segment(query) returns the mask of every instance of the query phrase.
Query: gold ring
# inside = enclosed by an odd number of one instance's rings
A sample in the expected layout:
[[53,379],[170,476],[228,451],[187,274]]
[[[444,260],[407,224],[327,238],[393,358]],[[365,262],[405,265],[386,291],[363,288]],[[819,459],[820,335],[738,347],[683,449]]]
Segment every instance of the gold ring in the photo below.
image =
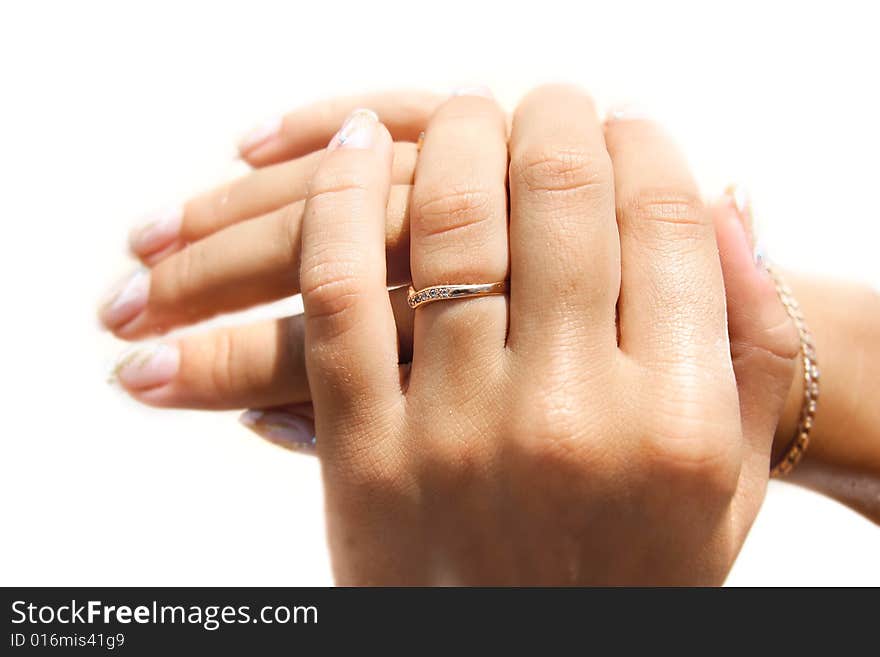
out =
[[407,301],[410,307],[414,309],[421,305],[437,301],[505,294],[509,288],[507,280],[502,282],[478,284],[439,285],[427,287],[417,291],[411,286],[408,290]]

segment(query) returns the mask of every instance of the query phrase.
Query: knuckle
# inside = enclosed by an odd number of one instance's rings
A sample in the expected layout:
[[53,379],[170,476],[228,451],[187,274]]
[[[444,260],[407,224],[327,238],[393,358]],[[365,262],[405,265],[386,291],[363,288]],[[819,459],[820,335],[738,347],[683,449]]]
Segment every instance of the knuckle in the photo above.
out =
[[799,334],[793,321],[784,312],[784,319],[774,324],[759,329],[755,334],[743,337],[731,343],[731,355],[737,372],[759,372],[770,380],[779,384],[779,390],[787,390],[794,376],[801,347]]
[[425,187],[418,186],[414,189],[412,202],[415,219],[415,226],[419,236],[424,239],[444,238],[448,236],[455,237],[462,233],[471,233],[484,227],[494,217],[492,195],[482,188],[469,186],[452,187],[448,185]]
[[622,472],[621,465],[622,459],[613,447],[617,441],[589,440],[588,435],[593,428],[601,435],[601,427],[591,426],[568,415],[561,416],[554,412],[535,417],[528,413],[512,417],[512,428],[509,433],[510,437],[505,443],[508,456],[530,472],[541,473],[542,476],[589,477],[591,484],[599,488],[613,480]]
[[334,454],[333,463],[334,478],[338,478],[348,488],[356,490],[361,499],[378,502],[399,499],[406,496],[412,485],[410,471],[400,463],[398,459],[389,454],[389,449],[376,445],[361,447],[345,454]]
[[701,229],[708,229],[710,225],[709,218],[699,194],[694,191],[679,189],[642,189],[624,201],[623,207],[619,209],[618,215],[631,217],[638,225],[647,224],[664,224]]
[[229,225],[235,221],[236,217],[230,201],[237,198],[240,186],[235,182],[227,182],[210,191],[191,198],[184,204],[183,217],[180,228],[180,237],[185,241],[193,241]]
[[543,429],[542,433],[557,440],[563,440],[577,434],[580,414],[577,408],[573,403],[569,403],[568,397],[564,395],[552,394],[544,394],[534,397],[536,405],[535,419]]
[[309,192],[308,201],[313,210],[326,205],[335,206],[340,203],[350,202],[351,197],[365,194],[369,189],[371,181],[369,171],[352,163],[343,163],[330,167],[319,167],[309,184]]
[[773,358],[794,363],[800,352],[800,337],[795,323],[786,313],[781,321],[765,327],[757,338],[755,346],[761,350],[766,352]]
[[204,249],[197,243],[188,246],[161,263],[154,269],[151,284],[151,300],[156,308],[174,306],[177,312],[186,315],[195,310],[196,304],[181,304],[180,301],[194,297],[193,293],[199,289],[203,281],[204,263]]
[[237,378],[234,374],[234,365],[236,358],[234,342],[229,333],[224,331],[215,335],[211,343],[212,358],[210,367],[209,380],[213,391],[220,396],[227,394],[235,388],[234,384]]
[[332,256],[322,255],[324,250],[312,255],[309,261],[304,261],[300,276],[300,282],[307,320],[332,320],[339,324],[338,330],[343,330],[348,327],[345,318],[364,294],[364,281],[368,279],[367,272],[360,256],[354,253],[347,255],[341,254],[338,249],[333,249]]
[[737,450],[737,442],[729,431],[702,419],[670,418],[667,414],[662,425],[648,428],[643,434],[640,453],[647,472],[653,477],[659,475],[659,480],[677,488],[697,489],[706,500],[729,500],[735,493],[739,477],[740,460]]
[[538,147],[530,146],[515,154],[512,159],[511,170],[513,178],[523,184],[527,190],[533,192],[610,194],[612,190],[612,170],[610,158],[606,152],[589,152],[585,149],[555,145],[542,145]]
[[731,333],[731,354],[735,363],[742,367],[751,367],[770,372],[777,372],[782,376],[789,375],[800,353],[801,347],[800,335],[796,324],[783,304],[776,286],[769,275],[764,275],[756,292],[754,318],[737,331]]
[[549,459],[556,460],[561,459],[578,458],[583,445],[580,439],[584,432],[584,422],[577,401],[564,394],[538,387],[527,394],[528,403],[517,406],[524,409],[513,416],[515,442],[520,451],[540,460]]
[[455,436],[438,432],[430,433],[425,443],[431,446],[420,455],[421,479],[435,489],[445,489],[454,490],[464,482],[477,480],[481,474],[485,474],[488,466],[488,452],[483,441],[475,440],[473,435],[465,436]]

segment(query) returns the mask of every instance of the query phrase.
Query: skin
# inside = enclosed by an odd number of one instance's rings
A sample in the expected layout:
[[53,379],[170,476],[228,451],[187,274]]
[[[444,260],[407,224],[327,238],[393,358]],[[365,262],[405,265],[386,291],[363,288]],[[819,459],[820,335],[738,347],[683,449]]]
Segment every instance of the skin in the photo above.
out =
[[[880,524],[880,405],[875,401],[880,381],[880,295],[866,287],[800,275],[790,275],[788,280],[810,322],[820,360],[822,388],[820,404],[811,445],[802,462],[787,479],[831,497]],[[777,432],[780,438],[793,436],[800,402],[798,394],[790,394]]]
[[[283,131],[260,150],[242,153],[257,169],[246,178],[187,202],[181,239],[158,252],[137,254],[146,263],[155,267],[146,317],[161,318],[114,328],[121,337],[142,337],[175,324],[186,324],[204,317],[297,293],[299,279],[286,274],[299,271],[299,244],[307,180],[324,155],[306,150],[319,147],[353,106],[366,105],[376,108],[398,139],[415,139],[439,100],[435,96],[393,94],[349,99],[297,111],[286,118]],[[877,327],[880,323],[880,307],[875,296],[860,287],[787,275],[815,333],[823,371],[823,394],[812,447],[790,480],[824,492],[880,522],[877,493],[880,468],[880,440],[875,407],[857,393],[877,389],[877,370],[864,364],[879,361]],[[304,318],[298,317],[260,325],[193,336],[182,341],[182,368],[173,381],[155,388],[130,390],[138,399],[155,405],[208,408],[264,407],[308,402],[311,396],[304,372],[302,341]],[[399,142],[394,145],[393,185],[386,220],[386,249],[389,281],[403,283],[409,281],[409,204],[416,149],[412,143]],[[391,296],[400,335],[401,361],[409,362],[412,339],[412,316],[399,293]],[[799,407],[800,390],[792,384],[773,450],[780,452],[790,439]],[[270,258],[261,248],[278,240],[279,233],[293,236],[290,249]],[[252,254],[248,276],[227,257],[232,242],[241,253]],[[712,212],[717,227],[732,215],[730,200],[714,204]],[[211,263],[200,283],[196,268],[179,264],[183,261]],[[249,294],[236,293],[236,280],[259,281]],[[248,224],[248,231],[228,235],[223,231],[239,224]],[[201,307],[196,301],[210,297],[212,303]],[[412,110],[407,117],[396,110],[401,106]],[[860,314],[849,312],[853,306],[866,309]],[[182,249],[191,253],[175,261]],[[717,239],[723,248],[722,228]]]
[[764,497],[773,432],[793,370],[797,344],[793,331],[774,331],[785,322],[770,278],[747,257],[736,260],[730,274],[748,281],[737,288],[762,312],[733,328],[749,351],[731,353],[725,320],[725,297],[715,231],[682,158],[659,128],[643,120],[616,121],[604,131],[589,97],[569,88],[545,87],[527,96],[515,113],[511,138],[509,236],[506,196],[507,153],[504,115],[491,98],[455,97],[439,107],[428,124],[413,191],[410,252],[413,283],[418,288],[444,281],[510,280],[510,295],[430,304],[415,312],[413,362],[406,380],[399,377],[396,326],[385,288],[384,215],[390,182],[391,138],[379,123],[361,127],[372,137],[329,152],[315,172],[303,219],[301,281],[305,312],[306,364],[313,401],[326,494],[330,551],[340,584],[717,584],[723,581]]
[[[302,213],[300,277],[305,306],[305,350],[327,488],[332,550],[340,582],[715,582],[722,581],[764,495],[773,430],[791,372],[796,343],[792,334],[763,328],[786,326],[768,276],[753,264],[740,216],[712,224],[681,158],[661,131],[647,121],[614,122],[604,132],[588,97],[572,90],[551,87],[530,95],[518,112],[511,141],[511,208],[509,241],[506,228],[506,119],[492,100],[471,97],[449,100],[433,115],[411,195],[410,273],[417,287],[441,280],[501,280],[511,265],[511,295],[427,306],[417,311],[413,328],[413,366],[401,372],[393,307],[386,292],[386,208],[392,177],[390,136],[376,124],[370,148],[335,147],[318,163]],[[505,559],[488,559],[498,545],[479,533],[453,539],[445,524],[479,527],[492,509],[498,533],[516,539]],[[728,287],[762,314],[729,318],[734,344],[728,344],[719,249]],[[179,375],[172,383],[137,392],[142,400],[160,403],[186,390],[187,377]],[[544,535],[561,558],[548,568],[528,536]],[[531,487],[547,491],[541,505],[503,492]],[[548,534],[544,525],[566,508],[585,510]],[[394,550],[361,528],[387,525],[397,544]],[[116,331],[149,330],[150,308]],[[623,554],[611,546],[661,535],[667,537]],[[455,498],[445,489],[463,483],[474,493]],[[184,349],[181,373],[199,361]],[[582,533],[604,526],[601,541]],[[436,439],[450,431],[460,439],[451,443]],[[636,421],[619,423],[630,408]]]

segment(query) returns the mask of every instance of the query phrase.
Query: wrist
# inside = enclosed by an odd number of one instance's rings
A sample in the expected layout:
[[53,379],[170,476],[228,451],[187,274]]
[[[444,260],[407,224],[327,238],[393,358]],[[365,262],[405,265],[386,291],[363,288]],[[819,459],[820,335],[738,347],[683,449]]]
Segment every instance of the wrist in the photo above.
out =
[[[821,394],[810,446],[802,462],[790,476],[791,480],[825,493],[880,521],[880,504],[877,500],[880,489],[880,411],[873,397],[880,385],[880,297],[866,286],[828,281],[799,275],[785,274],[814,335],[819,367],[821,371]],[[774,459],[784,452],[793,437],[802,402],[803,388],[802,362],[799,364],[774,441]],[[877,487],[870,494],[865,491],[865,485]]]

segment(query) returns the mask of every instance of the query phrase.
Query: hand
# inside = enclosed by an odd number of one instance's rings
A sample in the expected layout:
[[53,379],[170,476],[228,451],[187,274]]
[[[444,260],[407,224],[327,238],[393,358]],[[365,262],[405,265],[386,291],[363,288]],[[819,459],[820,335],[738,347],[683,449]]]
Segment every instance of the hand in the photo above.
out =
[[[270,137],[260,128],[241,155],[254,165],[291,160],[265,167],[193,199],[177,210],[165,211],[132,233],[131,248],[148,268],[134,273],[100,313],[104,324],[125,340],[148,337],[218,315],[297,294],[302,216],[308,182],[324,152],[309,152],[327,141],[348,112],[359,105],[375,108],[397,139],[416,139],[440,100],[431,94],[408,92],[334,100],[290,113]],[[166,346],[141,349],[125,354],[118,369],[120,383],[140,401],[157,406],[212,409],[261,408],[283,406],[310,422],[310,394],[304,368],[302,315],[242,327],[219,329],[191,335]],[[386,250],[389,285],[409,284],[409,208],[417,145],[410,141],[397,141],[394,146],[393,183],[386,215]],[[390,292],[400,338],[402,363],[410,362],[413,316],[405,301],[405,289]],[[730,198],[715,203],[712,210],[719,227],[737,216]],[[263,418],[270,423],[288,423],[284,413],[272,412]]]
[[[261,129],[246,143],[241,156],[259,169],[237,181],[189,201],[182,209],[161,215],[148,229],[133,232],[132,249],[153,270],[134,275],[126,299],[103,318],[122,335],[144,336],[224,312],[298,293],[299,240],[303,203],[309,179],[322,153],[316,152],[351,109],[360,105],[375,107],[396,138],[392,188],[386,220],[389,281],[409,282],[409,199],[416,154],[414,141],[440,99],[427,93],[405,92],[334,100],[292,112],[270,130]],[[139,400],[159,406],[209,408],[261,407],[242,416],[245,423],[264,437],[287,447],[311,449],[314,432],[310,395],[304,369],[302,316],[240,328],[216,330],[190,336],[170,346],[137,350],[123,357],[119,380]],[[876,492],[880,475],[880,420],[874,412],[878,405],[863,402],[864,393],[880,386],[873,363],[880,362],[880,298],[862,286],[786,274],[813,328],[821,358],[825,385],[812,446],[803,463],[789,479],[831,496],[880,523]],[[709,206],[717,228],[723,271],[729,270],[726,226],[738,217],[749,224],[749,209],[728,196]],[[779,457],[792,437],[801,402],[800,376],[796,376],[775,438],[774,455]],[[410,361],[413,319],[401,290],[391,294],[399,331],[402,363]],[[732,301],[740,296],[733,281],[727,280],[728,310],[732,321],[749,310]]]
[[705,584],[723,581],[759,508],[766,486],[772,436],[792,376],[798,341],[766,272],[754,265],[742,225],[733,221],[719,230],[730,266],[726,274],[751,312],[731,321],[728,342],[723,281],[714,229],[681,156],[655,124],[636,118],[618,118],[603,130],[590,99],[570,88],[548,87],[529,94],[515,113],[510,147],[510,229],[506,204],[507,152],[504,116],[491,99],[459,96],[441,105],[430,122],[416,172],[411,217],[411,267],[414,286],[510,279],[511,295],[433,303],[415,311],[412,369],[401,378],[393,312],[385,290],[384,222],[391,181],[391,135],[365,113],[348,123],[316,169],[303,217],[301,278],[305,310],[306,361],[318,432],[334,567],[339,583]]
[[[285,131],[244,155],[253,163],[264,164],[267,158],[253,160],[253,154],[273,153],[297,159],[256,170],[247,176],[194,199],[176,211],[165,212],[132,234],[132,249],[148,268],[136,272],[112,293],[100,313],[103,324],[123,339],[140,339],[224,313],[298,294],[301,221],[307,184],[322,153],[299,150],[327,141],[356,102],[376,108],[400,137],[416,139],[437,101],[432,95],[411,93],[375,96],[331,102],[291,114],[283,124],[293,126],[287,140]],[[141,401],[159,406],[221,409],[271,406],[310,401],[302,354],[302,317],[294,317],[240,328],[211,331],[125,355],[117,368],[119,382]],[[393,185],[388,210],[389,283],[409,283],[408,205],[417,147],[414,142],[398,142],[395,146]],[[410,315],[401,293],[393,295],[402,315],[404,333]],[[334,122],[330,130],[325,116]]]

